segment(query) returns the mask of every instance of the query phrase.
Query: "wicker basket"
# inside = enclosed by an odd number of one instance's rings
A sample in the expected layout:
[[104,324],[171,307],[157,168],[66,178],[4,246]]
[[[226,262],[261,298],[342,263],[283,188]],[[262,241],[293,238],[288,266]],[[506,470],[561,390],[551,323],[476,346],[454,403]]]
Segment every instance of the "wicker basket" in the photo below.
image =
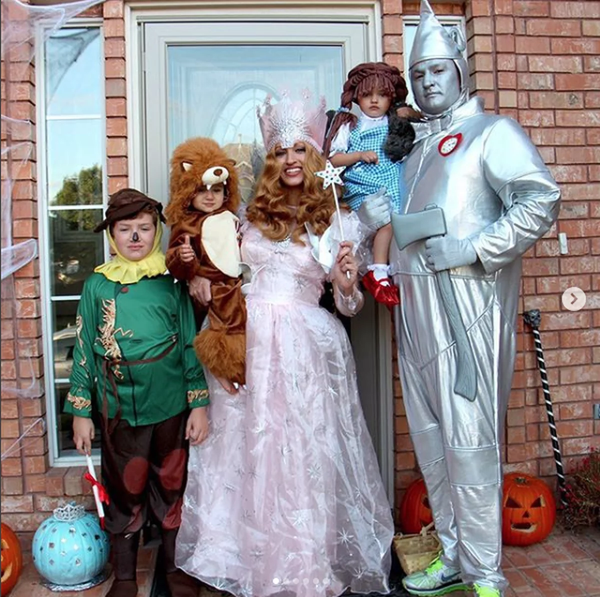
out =
[[433,527],[433,522],[426,527],[422,528],[421,532],[417,534],[404,535],[400,534],[395,536],[393,540],[393,544],[400,563],[404,571],[407,575],[425,569],[439,553],[441,549],[441,544],[435,532],[430,529]]

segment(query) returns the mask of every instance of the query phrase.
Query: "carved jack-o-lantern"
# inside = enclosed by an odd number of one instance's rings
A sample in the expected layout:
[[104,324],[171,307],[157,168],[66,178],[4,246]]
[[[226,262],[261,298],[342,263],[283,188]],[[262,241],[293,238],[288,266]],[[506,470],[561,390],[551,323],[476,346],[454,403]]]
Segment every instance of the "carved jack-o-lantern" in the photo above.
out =
[[525,546],[533,544],[543,540],[549,535],[554,525],[556,517],[556,505],[554,497],[549,487],[541,479],[520,473],[510,473],[505,476],[504,481],[502,524],[502,532],[503,542],[508,545]]
[[0,523],[1,539],[1,596],[4,597],[8,595],[16,584],[22,570],[22,554],[19,539],[9,526],[4,523]]
[[417,479],[410,484],[403,497],[400,508],[400,523],[404,532],[408,534],[419,533],[423,527],[429,526],[433,519],[425,484],[423,479]]

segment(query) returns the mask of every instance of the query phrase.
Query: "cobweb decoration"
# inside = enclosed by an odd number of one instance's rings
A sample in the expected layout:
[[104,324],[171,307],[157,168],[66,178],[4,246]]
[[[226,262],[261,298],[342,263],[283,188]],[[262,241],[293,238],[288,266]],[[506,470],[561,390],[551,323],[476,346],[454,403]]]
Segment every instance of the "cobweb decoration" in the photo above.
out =
[[[1,43],[2,75],[1,152],[2,168],[0,233],[1,239],[1,288],[3,356],[5,345],[10,346],[14,359],[2,360],[3,372],[14,366],[14,373],[2,382],[3,396],[14,396],[20,398],[40,398],[43,394],[43,385],[31,359],[39,355],[21,344],[28,338],[19,335],[18,320],[21,304],[23,279],[15,279],[14,274],[38,257],[37,238],[14,240],[14,198],[32,198],[34,214],[36,210],[35,172],[26,176],[25,186],[20,179],[20,173],[33,166],[34,147],[36,136],[35,122],[24,117],[18,108],[20,95],[32,79],[32,67],[38,44],[43,44],[71,19],[93,6],[99,4],[103,0],[87,0],[47,6],[33,6],[14,0],[1,0]],[[86,36],[74,35],[68,56],[53,56],[51,47],[47,59],[75,60],[78,52],[82,52],[90,41]],[[7,451],[7,456],[26,435],[36,435],[42,432],[43,419],[25,429],[20,428],[20,435]],[[54,91],[66,69],[61,70],[59,65],[50,84],[49,94]]]

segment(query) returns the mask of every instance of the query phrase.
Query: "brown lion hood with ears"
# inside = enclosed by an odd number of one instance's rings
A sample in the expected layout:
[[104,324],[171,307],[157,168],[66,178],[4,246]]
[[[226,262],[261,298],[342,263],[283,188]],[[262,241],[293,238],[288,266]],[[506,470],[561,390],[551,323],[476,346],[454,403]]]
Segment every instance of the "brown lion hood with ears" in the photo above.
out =
[[167,219],[167,224],[172,225],[183,221],[189,217],[190,213],[189,207],[194,197],[203,185],[202,176],[208,169],[219,166],[225,168],[229,174],[226,184],[226,197],[223,207],[236,214],[241,201],[238,176],[235,166],[235,161],[228,157],[221,147],[212,139],[203,137],[196,137],[182,143],[174,150],[171,160],[170,187],[170,199],[165,211]]

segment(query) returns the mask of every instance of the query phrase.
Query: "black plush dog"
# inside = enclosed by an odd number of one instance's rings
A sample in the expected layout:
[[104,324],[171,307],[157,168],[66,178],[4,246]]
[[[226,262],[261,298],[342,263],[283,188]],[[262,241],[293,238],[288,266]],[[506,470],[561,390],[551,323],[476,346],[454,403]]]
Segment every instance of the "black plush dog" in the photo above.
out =
[[415,131],[410,121],[414,121],[418,120],[418,114],[409,108],[402,108],[402,111],[409,110],[413,113],[410,116],[406,117],[395,114],[390,115],[388,119],[388,135],[383,149],[387,156],[394,162],[402,161],[410,152],[413,146],[415,138]]

